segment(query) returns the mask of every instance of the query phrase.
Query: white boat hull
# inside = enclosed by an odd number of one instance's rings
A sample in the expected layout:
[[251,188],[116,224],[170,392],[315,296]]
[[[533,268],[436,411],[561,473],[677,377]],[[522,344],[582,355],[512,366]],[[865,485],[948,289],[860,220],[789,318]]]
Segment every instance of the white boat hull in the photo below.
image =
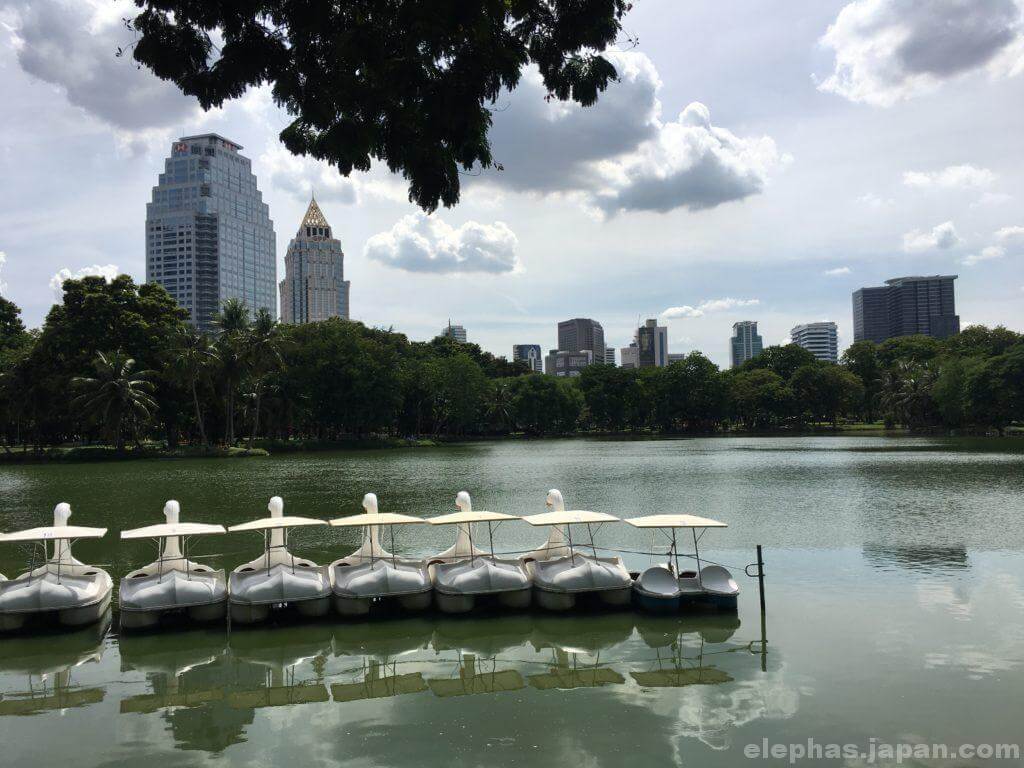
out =
[[68,573],[57,574],[55,565],[0,582],[0,631],[16,631],[30,621],[54,621],[62,626],[79,627],[98,622],[109,608],[113,582],[105,571],[89,566],[73,565],[64,567]]
[[296,566],[280,563],[273,565],[268,569],[255,569],[248,565],[231,572],[228,590],[231,621],[246,624],[257,623],[267,620],[272,610],[293,607],[302,617],[318,617],[326,615],[330,611],[331,597],[330,579],[326,567],[313,564],[308,561],[297,561]]
[[632,593],[632,580],[619,557],[603,558],[576,553],[565,557],[528,562],[528,568],[534,584],[534,599],[540,607],[552,611],[563,611],[573,609],[581,597],[594,598],[599,604],[610,607],[618,607],[630,604]]
[[394,558],[390,560],[376,560],[350,565],[343,560],[336,561],[331,567],[333,600],[336,610],[343,616],[366,616],[375,604],[388,602],[396,604],[403,610],[413,612],[428,609],[432,602],[432,586],[426,565],[423,561],[411,561]]

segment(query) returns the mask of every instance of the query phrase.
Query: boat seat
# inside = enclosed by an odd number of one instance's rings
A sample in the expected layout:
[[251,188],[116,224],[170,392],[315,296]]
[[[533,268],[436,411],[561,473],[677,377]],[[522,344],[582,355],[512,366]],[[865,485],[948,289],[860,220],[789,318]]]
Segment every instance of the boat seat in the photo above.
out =
[[667,597],[673,597],[679,594],[680,586],[676,576],[664,566],[654,566],[644,571],[639,577],[639,586],[646,592],[656,595]]

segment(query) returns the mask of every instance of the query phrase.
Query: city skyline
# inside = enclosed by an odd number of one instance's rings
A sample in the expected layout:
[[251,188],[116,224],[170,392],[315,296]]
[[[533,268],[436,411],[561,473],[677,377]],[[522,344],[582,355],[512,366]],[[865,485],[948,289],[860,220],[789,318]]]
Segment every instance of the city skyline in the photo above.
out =
[[[179,136],[216,132],[245,146],[276,226],[277,275],[283,275],[287,244],[314,191],[346,245],[346,275],[368,300],[354,316],[371,326],[393,327],[417,341],[433,338],[448,314],[457,314],[483,349],[507,356],[512,345],[530,338],[546,351],[556,345],[552,326],[566,317],[589,316],[602,322],[607,346],[623,347],[646,316],[668,327],[669,354],[700,350],[724,368],[729,362],[728,328],[739,319],[756,318],[766,346],[783,342],[794,325],[828,318],[838,323],[839,353],[854,340],[849,295],[860,286],[880,285],[894,275],[956,273],[959,323],[1024,327],[1024,215],[1024,163],[1015,142],[1024,108],[1015,97],[1021,77],[957,56],[957,34],[944,39],[937,52],[950,66],[915,80],[892,52],[887,62],[856,60],[869,46],[870,25],[854,29],[840,19],[852,3],[791,3],[777,9],[778,24],[766,25],[741,8],[711,3],[637,5],[628,24],[641,45],[614,55],[621,78],[590,109],[548,104],[532,72],[515,93],[501,97],[491,140],[502,170],[466,176],[461,205],[425,216],[407,201],[404,182],[378,167],[347,179],[320,163],[288,154],[277,137],[288,120],[262,88],[205,115],[171,86],[109,53],[126,41],[119,10],[43,1],[4,8],[0,30],[0,63],[8,96],[0,198],[1,293],[22,307],[27,324],[38,326],[54,301],[62,276],[124,272],[142,282],[146,270],[142,207],[172,141]],[[66,63],[41,56],[55,40],[66,40]],[[542,151],[523,153],[517,138],[534,134]],[[721,29],[756,46],[719,45]],[[686,155],[690,141],[714,149],[706,156]],[[672,30],[687,29],[690,41],[684,54]],[[907,29],[926,29],[922,18],[901,18]],[[672,157],[706,162],[680,167],[665,160]],[[129,110],[108,98],[122,92]],[[998,121],[978,121],[985,112],[1001,115]]]

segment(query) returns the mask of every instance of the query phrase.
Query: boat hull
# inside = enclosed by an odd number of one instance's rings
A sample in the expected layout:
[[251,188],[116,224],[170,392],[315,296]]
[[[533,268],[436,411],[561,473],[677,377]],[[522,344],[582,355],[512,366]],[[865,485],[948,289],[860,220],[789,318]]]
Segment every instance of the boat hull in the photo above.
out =
[[76,565],[69,575],[59,576],[53,572],[26,574],[18,578],[0,583],[0,632],[18,631],[30,623],[49,623],[71,628],[85,626],[98,622],[109,609],[113,584],[107,572],[90,566]]

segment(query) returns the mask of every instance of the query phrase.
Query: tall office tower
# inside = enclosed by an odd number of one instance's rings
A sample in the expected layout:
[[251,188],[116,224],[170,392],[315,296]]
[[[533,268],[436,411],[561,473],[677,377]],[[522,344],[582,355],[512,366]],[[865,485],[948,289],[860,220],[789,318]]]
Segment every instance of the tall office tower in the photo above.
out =
[[263,201],[249,159],[238,153],[243,147],[215,133],[183,137],[174,142],[146,211],[146,281],[160,283],[180,305],[189,311],[192,324],[202,330],[211,330],[213,318],[228,298],[242,299],[252,313],[263,307],[276,316],[276,241],[268,206]]
[[610,346],[606,346],[605,351],[605,357],[603,362],[608,365],[616,366],[615,353],[615,348]]
[[650,367],[665,367],[668,363],[667,338],[667,327],[657,325],[656,319],[647,319],[644,325],[638,328],[636,334],[636,342],[638,350],[638,362],[637,367],[641,368]]
[[540,345],[534,344],[519,344],[513,346],[513,361],[519,361],[526,362],[534,372],[543,372],[543,358]]
[[332,236],[331,228],[314,198],[310,203],[296,235],[289,244],[285,259],[285,276],[280,285],[281,318],[284,323],[303,323],[319,321],[335,317],[349,319],[349,300],[350,282],[344,280],[344,254],[339,240]]
[[457,342],[462,343],[467,343],[467,336],[465,328],[460,325],[452,325],[450,319],[448,325],[442,329],[440,336],[451,338]]
[[955,307],[954,275],[900,277],[887,280],[885,287],[871,287],[859,289],[853,295],[854,341],[869,340],[877,343],[893,337],[920,334],[943,339],[960,332],[960,322]]
[[545,374],[563,377],[576,377],[580,375],[582,370],[594,362],[593,353],[589,350],[583,350],[578,352],[558,350],[551,350],[545,358]]
[[639,367],[639,351],[637,343],[634,341],[629,346],[620,348],[620,355],[621,367],[626,368],[635,369]]
[[603,329],[599,322],[586,318],[576,318],[558,323],[558,350],[572,352],[591,351],[593,359],[603,361],[605,356],[605,347]]
[[733,324],[733,336],[731,340],[731,368],[738,367],[748,360],[760,354],[763,350],[762,337],[757,333],[757,321],[741,321]]
[[814,322],[795,326],[791,330],[791,342],[810,352],[819,360],[834,363],[838,363],[838,351],[837,328],[835,322]]

